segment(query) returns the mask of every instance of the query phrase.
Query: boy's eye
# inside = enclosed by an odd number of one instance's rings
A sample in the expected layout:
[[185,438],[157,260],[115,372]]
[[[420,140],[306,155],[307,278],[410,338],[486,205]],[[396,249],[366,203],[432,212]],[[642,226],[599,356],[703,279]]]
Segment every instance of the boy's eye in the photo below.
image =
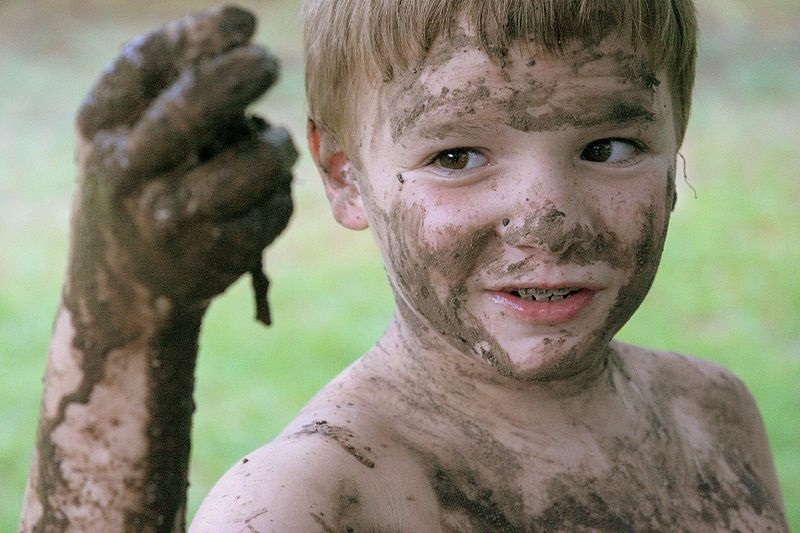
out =
[[603,163],[615,163],[624,162],[636,154],[640,149],[634,142],[625,140],[609,138],[595,141],[586,146],[582,151],[580,155],[581,159],[592,162]]
[[487,164],[487,158],[476,149],[466,148],[458,148],[445,150],[434,155],[429,163],[444,170],[451,171],[470,170]]

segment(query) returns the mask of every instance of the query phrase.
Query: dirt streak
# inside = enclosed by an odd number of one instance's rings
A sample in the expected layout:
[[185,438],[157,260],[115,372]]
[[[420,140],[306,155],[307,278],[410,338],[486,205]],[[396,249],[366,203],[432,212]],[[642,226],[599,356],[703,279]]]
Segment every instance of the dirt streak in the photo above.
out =
[[363,465],[369,468],[375,468],[375,461],[369,456],[371,450],[369,446],[358,446],[354,444],[355,436],[350,430],[345,427],[330,424],[325,420],[317,420],[310,424],[304,425],[296,435],[304,435],[319,434],[334,441]]
[[[473,114],[479,105],[482,109],[496,109],[498,113],[497,122],[523,132],[553,131],[570,127],[587,128],[609,123],[652,122],[660,117],[652,107],[652,100],[661,82],[647,58],[622,51],[607,55],[580,48],[566,53],[566,57],[572,61],[572,73],[577,76],[603,62],[615,61],[616,75],[629,88],[609,94],[604,99],[589,98],[582,100],[571,97],[566,100],[558,96],[567,93],[564,88],[571,85],[580,92],[588,88],[569,80],[543,82],[537,74],[537,55],[525,57],[525,50],[515,49],[513,54],[506,54],[498,75],[509,84],[508,72],[502,65],[515,61],[525,61],[529,67],[523,90],[518,89],[481,78],[461,81],[461,87],[432,87],[425,76],[419,77],[419,72],[435,73],[439,67],[457,57],[460,52],[446,46],[438,46],[420,66],[405,74],[403,84],[396,80],[382,89],[395,92],[394,100],[400,103],[389,117],[392,139],[397,141],[421,124],[429,125],[439,109],[448,109],[453,115],[447,119],[456,124],[460,118]],[[438,47],[446,49],[446,53],[437,54]],[[476,40],[473,46],[480,46]]]

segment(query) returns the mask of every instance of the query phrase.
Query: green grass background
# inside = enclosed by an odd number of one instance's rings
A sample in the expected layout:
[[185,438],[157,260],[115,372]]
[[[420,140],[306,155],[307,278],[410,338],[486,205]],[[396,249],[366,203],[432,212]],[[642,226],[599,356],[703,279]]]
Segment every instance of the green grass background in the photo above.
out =
[[[691,353],[719,362],[735,371],[752,389],[765,418],[792,528],[800,531],[800,270],[800,36],[800,5],[793,1],[702,0],[699,7],[703,32],[695,106],[684,149],[687,176],[698,197],[681,178],[680,195],[660,273],[647,302],[620,335],[631,342]],[[15,530],[34,437],[44,359],[65,262],[69,205],[74,173],[72,120],[80,100],[106,62],[114,58],[121,42],[159,23],[213,2],[182,0],[146,5],[118,0],[66,0],[57,4],[40,0],[5,0],[0,6],[0,492],[0,531]],[[199,366],[190,497],[190,514],[214,481],[239,457],[270,439],[315,391],[378,338],[392,308],[382,269],[368,233],[348,232],[334,225],[307,155],[296,168],[296,214],[288,230],[267,253],[275,325],[267,330],[254,322],[248,283],[239,282],[214,304],[205,324]],[[282,81],[256,108],[274,122],[287,125],[300,145],[304,131],[301,60],[295,2],[290,0],[241,1],[262,17],[258,40],[280,55],[284,66]]]

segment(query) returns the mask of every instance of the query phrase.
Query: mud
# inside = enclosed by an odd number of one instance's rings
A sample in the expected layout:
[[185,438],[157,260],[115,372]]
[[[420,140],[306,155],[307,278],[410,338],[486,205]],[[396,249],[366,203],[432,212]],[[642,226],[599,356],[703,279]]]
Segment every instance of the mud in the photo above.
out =
[[[463,237],[454,238],[440,249],[421,250],[415,258],[409,250],[420,250],[419,244],[426,241],[423,232],[426,214],[418,209],[409,211],[408,206],[396,205],[392,211],[396,219],[386,214],[386,223],[393,236],[385,241],[391,244],[388,256],[393,272],[399,273],[396,290],[399,310],[407,320],[421,328],[427,327],[412,308],[428,320],[431,326],[460,351],[474,353],[492,364],[501,374],[510,375],[512,370],[506,366],[507,356],[497,340],[488,335],[476,318],[463,311],[465,289],[463,285],[481,260],[488,263],[487,269],[497,268],[509,273],[535,268],[530,259],[496,267],[489,264],[499,243],[494,228],[485,228]],[[660,228],[652,210],[638,214],[642,221],[641,240],[630,247],[622,243],[614,233],[605,228],[565,227],[563,213],[551,205],[535,213],[511,220],[502,237],[509,244],[543,245],[559,257],[557,261],[581,265],[604,261],[617,268],[633,272],[629,285],[622,289],[603,330],[599,332],[592,346],[576,346],[563,361],[557,372],[579,372],[585,362],[570,370],[586,353],[603,354],[604,346],[636,310],[650,288],[658,266],[666,232],[666,220]],[[442,284],[436,280],[446,280],[452,288],[449,294],[440,294],[435,287]],[[459,232],[449,232],[447,228],[440,228],[442,232],[456,236]]]
[[409,450],[424,467],[427,479],[435,494],[441,510],[441,525],[444,531],[522,531],[519,526],[524,523],[525,510],[519,489],[523,466],[507,445],[490,432],[472,413],[461,410],[461,396],[470,394],[469,390],[449,390],[445,387],[425,387],[425,376],[408,374],[401,383],[393,376],[374,376],[375,385],[390,392],[403,405],[404,411],[398,415],[403,421],[399,426],[410,425],[414,434],[424,436],[410,444]]
[[[87,138],[102,130],[112,130],[122,124],[127,125],[133,124],[152,100],[178,78],[183,63],[194,61],[198,58],[207,58],[247,43],[255,32],[256,20],[252,13],[236,8],[229,7],[205,11],[175,22],[134,39],[124,45],[120,55],[97,82],[83,103],[77,117],[77,126]],[[277,71],[273,69],[273,81]]]
[[621,66],[621,73],[622,77],[635,86],[654,92],[661,82],[649,61],[644,58],[619,51],[616,55],[616,60]]
[[592,531],[605,531],[619,533],[632,533],[637,530],[625,516],[610,510],[608,505],[598,493],[590,492],[585,502],[579,501],[573,496],[569,495],[563,496],[532,521],[532,531],[576,531],[580,528],[587,528]]
[[[443,88],[439,95],[433,95],[427,92],[427,89],[410,86],[409,89],[415,91],[415,96],[411,98],[413,105],[404,109],[401,117],[396,120],[392,120],[392,139],[396,141],[405,133],[416,125],[422,116],[440,106],[445,102],[455,104],[458,110],[454,118],[457,119],[474,113],[477,103],[488,98],[490,94],[489,88],[479,81],[461,89],[455,89]],[[432,131],[431,136],[444,136],[447,132],[443,130],[440,134]]]
[[[327,516],[322,512],[310,512],[311,516],[324,532],[339,533],[354,533],[367,530],[360,525],[363,523],[362,512],[362,506],[358,489],[356,483],[348,479],[342,479],[339,484],[336,490],[338,497],[333,516]],[[368,531],[374,531],[371,527]]]
[[[563,264],[587,265],[593,262],[604,261],[617,268],[626,266],[627,262],[623,247],[614,233],[603,229],[595,230],[585,225],[579,225],[569,228],[565,227],[566,214],[556,208],[552,202],[547,202],[542,208],[527,214],[520,219],[514,219],[514,223],[504,224],[507,228],[503,234],[503,240],[512,245],[537,246],[548,250],[558,257],[557,262]],[[529,261],[522,261],[508,266],[507,271],[512,272],[529,268]]]
[[[657,390],[651,392],[641,380],[635,384],[625,362],[613,352],[609,358],[608,391],[634,411],[616,411],[618,417],[632,417],[619,425],[626,429],[621,433],[598,431],[594,433],[606,454],[602,460],[590,455],[581,467],[569,462],[554,470],[547,451],[534,448],[521,457],[474,420],[474,415],[457,409],[461,401],[446,390],[424,390],[412,376],[406,384],[380,379],[380,386],[395,390],[411,414],[425,419],[418,425],[405,420],[423,435],[430,435],[415,452],[428,470],[427,476],[441,509],[440,524],[444,531],[645,531],[691,530],[708,525],[732,528],[748,523],[746,516],[769,516],[766,494],[750,468],[735,457],[725,457],[721,464],[715,450],[707,450],[711,455],[687,454],[693,434],[684,432],[671,413],[671,398],[685,394],[708,395],[671,376],[655,375]],[[523,485],[542,475],[541,486],[526,497]],[[720,474],[729,468],[737,475],[723,481]],[[531,429],[531,439],[548,429]],[[663,396],[671,386],[675,389],[670,396]]]
[[[478,531],[511,532],[519,531],[519,527],[510,521],[502,508],[508,505],[507,501],[498,502],[493,488],[481,487],[475,476],[475,472],[448,472],[439,465],[435,465],[431,477],[433,487],[443,511],[443,525],[446,531]],[[521,511],[522,503],[520,498],[517,508],[517,512]]]
[[[440,45],[435,48],[421,66],[406,74],[405,78],[384,87],[383,91],[393,91],[394,99],[401,103],[392,113],[390,120],[392,139],[396,141],[423,122],[423,117],[434,114],[436,109],[445,106],[450,110],[456,110],[453,120],[474,113],[476,106],[501,110],[497,121],[522,132],[552,131],[568,127],[590,127],[605,123],[652,122],[657,116],[650,107],[652,98],[661,82],[647,59],[621,50],[606,56],[593,49],[574,48],[564,54],[565,59],[572,62],[572,72],[577,75],[597,62],[614,60],[617,76],[631,87],[627,93],[617,95],[612,102],[568,101],[559,97],[564,85],[571,83],[578,89],[583,88],[576,82],[546,83],[537,77],[537,57],[522,57],[526,49],[515,49],[513,53],[506,51],[503,57],[518,56],[516,60],[525,60],[530,69],[524,84],[526,90],[514,89],[481,79],[471,80],[461,87],[443,86],[439,88],[428,87],[427,77],[417,75],[425,69],[427,74],[435,74],[440,67],[455,58],[462,48]],[[507,70],[502,67],[509,59],[504,59],[500,64],[499,76],[501,82],[511,83]],[[464,37],[464,50],[480,45],[474,38]],[[432,137],[445,134],[433,132]],[[496,63],[497,57],[489,57]]]
[[[748,531],[785,531],[775,501],[748,461],[750,439],[736,428],[749,427],[736,397],[729,389],[735,386],[725,374],[697,376],[698,368],[681,355],[609,350],[606,378],[596,384],[602,394],[576,412],[557,411],[573,418],[559,428],[546,424],[525,427],[496,424],[487,406],[477,405],[468,377],[445,383],[426,381],[425,368],[413,366],[398,380],[396,375],[372,374],[372,382],[403,408],[391,414],[399,421],[397,430],[408,438],[401,439],[423,467],[440,509],[438,525],[445,531]],[[561,444],[567,450],[577,437],[583,452],[574,458],[557,450]]]
[[[640,232],[641,238],[632,251],[628,251],[627,257],[633,258],[634,262],[631,266],[633,274],[629,283],[619,290],[616,303],[610,313],[605,330],[601,335],[608,342],[613,336],[630,318],[642,302],[649,291],[657,272],[666,238],[669,219],[662,221],[656,219],[655,212],[652,207],[643,209],[639,216],[642,223]],[[672,200],[667,198],[668,204]]]
[[375,462],[372,456],[372,449],[368,446],[359,445],[354,434],[346,427],[329,424],[326,420],[317,420],[310,424],[303,426],[301,430],[297,432],[297,435],[307,435],[318,434],[334,441],[363,465],[368,468],[375,468]]
[[580,104],[571,108],[564,108],[553,106],[551,111],[539,115],[530,113],[529,109],[536,106],[529,94],[515,91],[509,99],[497,99],[494,104],[506,110],[508,118],[506,124],[510,127],[523,132],[553,131],[569,127],[592,127],[607,123],[623,123],[635,121],[652,122],[655,118],[655,114],[649,110],[645,103],[635,103],[621,99],[599,106],[595,103]]
[[[409,212],[407,206],[397,205],[393,211],[395,218],[385,213],[387,227],[393,234],[393,238],[387,238],[390,247],[386,259],[392,263],[392,271],[399,274],[395,290],[398,310],[406,320],[424,330],[429,325],[421,321],[415,309],[430,322],[431,326],[461,351],[472,352],[474,344],[486,337],[479,327],[471,325],[473,321],[461,316],[464,294],[463,284],[484,252],[486,243],[490,241],[492,230],[487,228],[484,232],[475,233],[464,239],[456,239],[443,251],[424,251],[422,257],[413,257],[411,251],[419,248],[418,243],[425,239],[422,230],[425,214],[417,209]],[[454,288],[450,294],[439,294],[430,275],[431,271],[450,281]],[[492,359],[496,349],[478,355]],[[459,336],[453,338],[453,332],[460,332]]]

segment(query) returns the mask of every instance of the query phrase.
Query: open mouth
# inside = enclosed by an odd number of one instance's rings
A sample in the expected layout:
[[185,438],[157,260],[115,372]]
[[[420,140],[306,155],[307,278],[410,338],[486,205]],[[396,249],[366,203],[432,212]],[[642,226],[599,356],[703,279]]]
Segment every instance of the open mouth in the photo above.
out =
[[561,288],[555,289],[533,288],[522,288],[509,291],[511,293],[525,300],[541,302],[551,302],[563,300],[582,290],[581,288]]

